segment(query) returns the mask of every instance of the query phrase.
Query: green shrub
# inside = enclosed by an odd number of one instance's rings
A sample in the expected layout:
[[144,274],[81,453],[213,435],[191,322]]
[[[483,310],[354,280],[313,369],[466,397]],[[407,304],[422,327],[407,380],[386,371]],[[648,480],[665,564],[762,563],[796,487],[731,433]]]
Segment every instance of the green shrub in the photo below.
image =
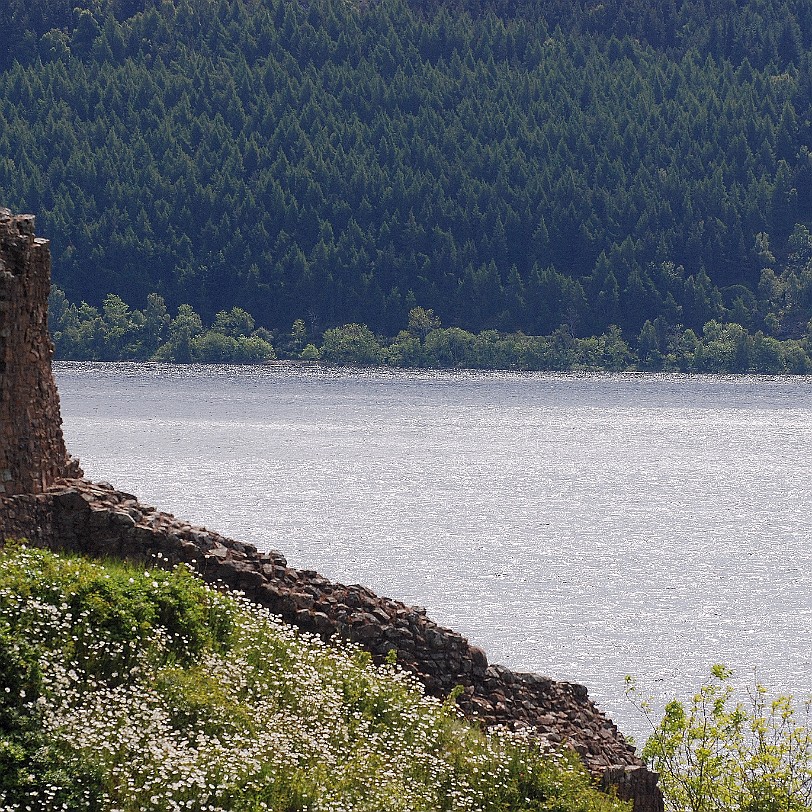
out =
[[713,665],[711,675],[687,707],[676,699],[668,703],[661,722],[654,724],[650,701],[636,701],[636,689],[630,680],[628,692],[652,723],[654,731],[643,748],[642,756],[658,775],[669,812],[809,812],[812,808],[812,700],[796,704],[790,696],[770,697],[766,689],[758,683],[748,690],[745,701],[736,701],[730,671],[721,665]]
[[377,340],[369,328],[362,324],[347,324],[324,332],[322,346],[319,352],[321,360],[331,364],[368,366],[380,364],[383,359],[383,351]]

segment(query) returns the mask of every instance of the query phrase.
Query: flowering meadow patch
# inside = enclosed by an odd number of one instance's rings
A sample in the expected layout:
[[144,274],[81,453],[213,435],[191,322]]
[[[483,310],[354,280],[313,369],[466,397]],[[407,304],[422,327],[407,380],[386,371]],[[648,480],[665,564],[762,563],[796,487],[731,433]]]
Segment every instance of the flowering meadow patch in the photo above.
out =
[[502,731],[484,734],[461,720],[451,700],[443,703],[426,696],[413,678],[391,665],[373,666],[367,653],[349,645],[329,645],[297,631],[242,597],[209,589],[187,570],[138,569],[115,562],[99,563],[9,544],[0,554],[0,812],[176,812],[257,812],[261,810],[331,812],[416,812],[439,810],[597,812],[628,809],[627,805],[596,791],[574,755],[544,750],[538,741]]

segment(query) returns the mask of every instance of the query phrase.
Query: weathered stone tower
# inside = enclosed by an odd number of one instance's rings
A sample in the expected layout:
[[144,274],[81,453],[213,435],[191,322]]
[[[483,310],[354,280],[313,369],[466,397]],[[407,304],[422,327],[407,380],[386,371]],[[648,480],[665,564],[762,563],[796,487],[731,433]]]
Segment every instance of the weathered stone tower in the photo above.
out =
[[47,304],[51,274],[49,240],[34,237],[34,215],[13,216],[9,210],[0,208],[0,496],[41,493],[59,478],[68,474],[70,466],[63,438],[58,396],[51,369],[52,346],[47,329]]

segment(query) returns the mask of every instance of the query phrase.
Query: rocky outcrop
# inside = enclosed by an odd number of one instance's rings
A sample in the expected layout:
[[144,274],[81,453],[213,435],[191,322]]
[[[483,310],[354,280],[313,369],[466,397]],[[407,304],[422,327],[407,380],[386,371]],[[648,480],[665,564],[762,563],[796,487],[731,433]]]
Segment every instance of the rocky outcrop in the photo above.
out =
[[46,327],[46,303],[50,280],[48,242],[34,237],[32,217],[14,217],[0,208],[0,538],[26,538],[35,545],[100,557],[124,558],[154,565],[190,564],[209,583],[237,589],[300,628],[328,639],[336,637],[356,642],[381,662],[393,649],[401,666],[416,675],[433,695],[445,698],[458,684],[463,687],[457,703],[466,717],[485,726],[502,725],[515,729],[529,729],[549,742],[574,748],[605,789],[613,786],[621,797],[634,799],[635,812],[661,812],[664,805],[653,774],[647,770],[612,722],[590,701],[585,687],[535,674],[518,673],[488,662],[485,653],[457,633],[433,622],[423,609],[381,597],[362,586],[334,583],[313,571],[290,568],[280,552],[265,552],[180,520],[106,484],[87,482],[65,452],[57,392],[51,373],[51,346]]
[[48,241],[35,236],[33,215],[14,216],[6,209],[0,209],[0,494],[40,493],[60,477],[79,473],[68,458],[62,434],[58,395],[51,371],[52,346],[47,331],[47,301],[50,285],[50,254]]

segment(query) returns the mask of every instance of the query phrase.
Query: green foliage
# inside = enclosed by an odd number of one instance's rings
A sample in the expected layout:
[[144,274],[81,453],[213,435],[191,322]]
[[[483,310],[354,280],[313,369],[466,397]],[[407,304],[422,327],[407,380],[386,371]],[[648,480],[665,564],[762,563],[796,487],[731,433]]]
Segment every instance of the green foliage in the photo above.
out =
[[320,354],[318,349],[313,343],[308,343],[302,350],[300,354],[300,359],[306,361],[315,361],[319,360]]
[[241,308],[235,307],[228,311],[221,311],[216,314],[215,319],[211,327],[212,331],[234,338],[250,336],[255,327],[255,322],[252,316]]
[[408,316],[408,333],[422,340],[426,338],[428,334],[441,327],[441,321],[431,309],[427,310],[421,307],[415,307],[410,310]]
[[[807,374],[812,371],[811,340],[777,339],[758,330],[753,336],[739,323],[706,322],[700,339],[692,329],[683,331],[660,318],[645,323],[638,337],[636,351],[625,339],[620,328],[611,324],[602,335],[578,339],[564,326],[549,336],[532,336],[488,330],[475,334],[460,328],[442,328],[436,314],[418,307],[410,311],[408,327],[391,340],[376,337],[366,325],[351,324],[325,331],[321,347],[306,342],[307,334],[303,321],[297,319],[289,336],[280,340],[283,357],[335,364],[365,366],[383,364],[400,367],[547,370],[598,369],[608,370],[655,369],[719,373]],[[52,289],[49,316],[58,359],[95,360],[126,359],[210,363],[263,363],[276,358],[272,334],[263,328],[254,329],[253,317],[239,308],[220,313],[208,331],[191,305],[181,305],[172,321],[161,296],[150,294],[145,311],[131,310],[117,295],[107,295],[102,313],[83,302],[79,308],[69,302],[59,288]]]
[[275,358],[272,346],[267,342],[258,336],[248,337],[242,335],[236,338],[223,334],[217,330],[213,329],[203,333],[192,340],[190,344],[190,356],[193,361],[204,363],[261,363]]
[[276,355],[267,330],[254,330],[255,323],[250,314],[238,307],[217,313],[211,328],[206,330],[199,314],[188,304],[180,305],[176,317],[171,319],[163,298],[155,293],[149,294],[145,311],[132,310],[118,295],[110,294],[104,299],[103,313],[85,303],[78,308],[70,304],[61,289],[53,287],[49,301],[49,321],[55,345],[56,358],[78,360],[151,360],[184,363],[211,363],[256,364],[274,360]]
[[[666,809],[675,812],[806,812],[812,809],[812,700],[797,704],[788,696],[770,697],[766,689],[757,683],[748,691],[745,702],[736,701],[730,670],[715,664],[708,679],[687,707],[677,699],[667,703],[663,717],[643,748],[642,756],[660,777],[660,784],[666,800]],[[637,702],[652,724],[650,702]],[[627,678],[629,695],[635,697],[635,687]]]
[[[161,356],[183,361],[240,354],[232,345],[177,327],[170,338],[160,307],[142,322],[103,296],[111,292],[132,307],[158,293],[173,312],[188,302],[212,329],[230,338],[252,337],[246,317],[280,338],[299,314],[307,332],[278,342],[280,352],[294,357],[326,329],[365,323],[375,335],[395,336],[416,309],[466,333],[601,336],[616,324],[627,342],[659,319],[674,333],[733,322],[772,338],[801,340],[812,315],[812,269],[808,235],[812,214],[810,134],[812,17],[805,0],[744,1],[725,5],[699,0],[669,4],[478,0],[404,3],[154,2],[139,0],[9,0],[0,12],[0,195],[5,205],[36,212],[53,247],[55,281],[73,302],[85,301],[99,312],[59,331],[63,346],[88,358]],[[445,364],[485,364],[460,333],[434,337]],[[612,341],[587,353],[618,366],[625,351]],[[777,361],[768,341],[761,366],[798,366],[799,353]],[[413,366],[417,347],[404,339],[390,356]],[[439,324],[417,321],[405,331],[422,343]],[[672,350],[662,345],[643,363],[670,366]],[[730,365],[722,345],[710,350],[709,370]]]
[[4,810],[42,802],[36,809],[98,809],[105,779],[98,766],[82,758],[48,728],[49,710],[55,692],[76,691],[77,702],[103,684],[113,691],[122,689],[146,661],[190,662],[205,649],[227,650],[233,629],[230,613],[184,569],[171,574],[160,570],[145,572],[111,563],[104,568],[79,559],[62,559],[52,554],[8,544],[0,553],[0,804]]
[[299,634],[253,604],[208,590],[185,570],[138,569],[114,563],[100,564],[7,544],[0,559],[0,809],[149,812],[177,809],[204,812],[325,809],[364,812],[511,812],[621,812],[629,806],[598,792],[575,755],[545,750],[538,741],[503,732],[487,735],[461,721],[453,705],[425,697],[413,678],[398,669],[393,660],[376,669],[367,653],[355,648],[328,647],[318,639]]
[[324,333],[322,346],[320,350],[320,358],[329,363],[338,364],[371,365],[379,364],[382,359],[382,348],[371,331],[366,325],[356,324],[349,324],[338,328],[328,330]]

